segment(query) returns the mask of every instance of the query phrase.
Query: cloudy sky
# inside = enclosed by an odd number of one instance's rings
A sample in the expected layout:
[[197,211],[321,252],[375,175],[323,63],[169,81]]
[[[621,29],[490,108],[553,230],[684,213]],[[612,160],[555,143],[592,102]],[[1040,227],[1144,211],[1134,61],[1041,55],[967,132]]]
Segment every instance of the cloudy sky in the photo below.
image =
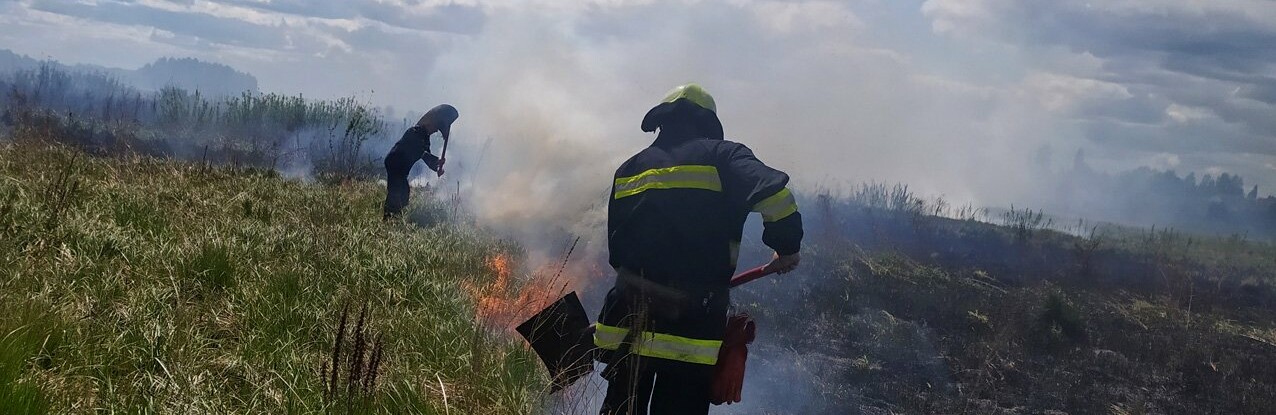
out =
[[258,76],[262,90],[330,97],[356,95],[407,114],[446,101],[461,108],[459,158],[478,159],[479,143],[493,140],[477,182],[511,191],[492,196],[491,205],[516,210],[571,189],[605,187],[612,166],[651,140],[637,128],[643,113],[673,85],[696,80],[715,94],[728,136],[752,146],[764,160],[788,170],[803,184],[831,186],[870,180],[909,182],[919,191],[987,204],[1015,202],[1034,191],[1027,165],[1044,157],[1062,169],[1080,148],[1097,167],[1112,170],[1144,165],[1164,169],[1237,172],[1269,194],[1276,183],[1276,3],[1270,0],[1115,0],[1098,2],[995,0],[725,1],[591,0],[551,1],[348,0],[344,1],[254,0],[201,1],[21,0],[0,2],[0,48],[65,62],[135,68],[162,56],[193,57],[225,63]]

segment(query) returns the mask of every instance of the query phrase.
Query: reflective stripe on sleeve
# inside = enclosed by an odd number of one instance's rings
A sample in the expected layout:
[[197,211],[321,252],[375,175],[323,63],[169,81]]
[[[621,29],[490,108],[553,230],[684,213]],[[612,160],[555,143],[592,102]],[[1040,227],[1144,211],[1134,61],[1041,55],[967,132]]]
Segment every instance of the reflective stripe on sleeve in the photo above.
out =
[[665,168],[647,170],[637,175],[627,177],[617,178],[614,184],[614,198],[619,199],[638,194],[651,189],[697,189],[721,192],[722,188],[721,181],[717,170],[714,166],[696,165],[685,165]]
[[789,216],[798,211],[795,199],[789,189],[785,188],[768,197],[755,205],[752,209],[752,211],[761,213],[765,222],[776,222]]
[[[716,364],[722,341],[718,340],[704,340],[652,332],[643,332],[631,347],[630,352],[638,355],[699,364],[712,365]],[[628,329],[596,323],[594,335],[594,342],[597,347],[608,350],[618,350],[627,335]]]

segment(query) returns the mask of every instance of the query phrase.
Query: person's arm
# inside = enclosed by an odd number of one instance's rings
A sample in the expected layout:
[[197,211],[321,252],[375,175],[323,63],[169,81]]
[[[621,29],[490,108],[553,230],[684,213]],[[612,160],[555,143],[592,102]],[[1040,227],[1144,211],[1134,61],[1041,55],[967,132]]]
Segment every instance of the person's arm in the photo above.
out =
[[442,160],[430,152],[430,138],[425,127],[418,125],[409,128],[405,135],[410,134],[416,139],[420,140],[423,144],[423,152],[420,158],[430,170],[437,172],[441,175]]
[[787,187],[789,176],[783,172],[769,167],[756,158],[752,151],[742,144],[731,143],[725,163],[728,171],[725,177],[739,192],[745,203],[752,211],[760,213],[763,218],[763,242],[775,251],[776,257],[768,266],[776,272],[784,273],[794,270],[800,261],[799,251],[803,234],[801,215],[793,195]]
[[441,173],[439,170],[442,166],[441,159],[434,155],[430,153],[428,149],[422,154],[421,159],[426,165],[430,170]]

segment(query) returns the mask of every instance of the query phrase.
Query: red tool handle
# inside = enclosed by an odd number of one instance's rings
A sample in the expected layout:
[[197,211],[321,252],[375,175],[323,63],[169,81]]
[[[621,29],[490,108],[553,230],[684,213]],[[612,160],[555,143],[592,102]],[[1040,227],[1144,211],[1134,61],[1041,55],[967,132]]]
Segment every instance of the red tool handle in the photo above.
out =
[[774,273],[775,272],[766,270],[767,265],[762,265],[743,272],[733,277],[730,281],[730,287],[734,288],[743,284],[756,280]]

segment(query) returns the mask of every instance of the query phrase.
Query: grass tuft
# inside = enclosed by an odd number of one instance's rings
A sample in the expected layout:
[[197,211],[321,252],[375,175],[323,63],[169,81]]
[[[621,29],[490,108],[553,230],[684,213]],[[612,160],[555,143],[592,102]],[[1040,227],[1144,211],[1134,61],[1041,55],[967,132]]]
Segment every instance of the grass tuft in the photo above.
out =
[[216,290],[221,290],[231,286],[235,283],[235,266],[227,247],[215,244],[203,244],[197,254],[190,262],[187,268],[190,276],[204,287]]
[[30,303],[23,302],[17,307],[11,305],[4,307],[5,314],[0,319],[0,382],[0,408],[4,408],[7,413],[44,413],[49,411],[51,398],[43,386],[34,380],[34,375],[54,368],[56,363],[54,355],[63,342],[62,328],[58,317]]

